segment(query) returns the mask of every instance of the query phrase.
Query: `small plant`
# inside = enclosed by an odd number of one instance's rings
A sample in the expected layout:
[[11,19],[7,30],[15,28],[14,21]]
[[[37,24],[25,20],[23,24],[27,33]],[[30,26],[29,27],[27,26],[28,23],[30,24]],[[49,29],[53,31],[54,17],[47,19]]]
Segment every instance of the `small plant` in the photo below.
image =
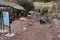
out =
[[42,15],[43,15],[47,14],[48,10],[48,8],[44,7],[42,10],[41,16]]
[[46,13],[48,12],[48,8],[44,7],[42,11]]

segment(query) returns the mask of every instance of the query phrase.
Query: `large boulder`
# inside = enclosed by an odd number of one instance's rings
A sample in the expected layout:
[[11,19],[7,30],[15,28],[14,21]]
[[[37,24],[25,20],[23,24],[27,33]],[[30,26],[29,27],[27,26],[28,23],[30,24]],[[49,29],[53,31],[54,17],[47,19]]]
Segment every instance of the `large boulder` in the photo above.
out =
[[46,18],[41,18],[40,20],[40,24],[44,24],[48,22],[46,21],[49,20],[45,17]]

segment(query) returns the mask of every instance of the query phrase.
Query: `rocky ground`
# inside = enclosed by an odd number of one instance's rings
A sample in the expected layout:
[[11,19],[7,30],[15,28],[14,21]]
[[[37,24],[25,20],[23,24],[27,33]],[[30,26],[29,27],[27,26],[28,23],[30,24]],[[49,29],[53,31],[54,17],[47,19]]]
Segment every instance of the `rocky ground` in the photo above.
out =
[[[51,24],[48,24],[42,25],[38,22],[35,22],[33,26],[28,26],[27,24],[23,25],[20,24],[20,20],[16,20],[12,22],[14,23],[11,24],[11,29],[14,34],[15,32],[15,36],[10,39],[9,40],[60,40],[60,36],[59,38],[60,33],[60,29],[59,24],[60,26],[60,20],[56,21],[58,22],[58,25],[55,25],[55,24],[51,26]],[[9,39],[5,39],[7,38],[4,36],[6,34],[1,34],[0,32],[0,40],[7,40]],[[8,27],[6,27],[4,28],[8,30]]]

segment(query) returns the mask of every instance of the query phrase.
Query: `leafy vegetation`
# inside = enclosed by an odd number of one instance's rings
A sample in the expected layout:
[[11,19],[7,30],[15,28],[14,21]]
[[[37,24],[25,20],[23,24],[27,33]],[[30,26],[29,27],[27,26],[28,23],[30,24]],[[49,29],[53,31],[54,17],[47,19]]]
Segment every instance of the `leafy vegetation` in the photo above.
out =
[[43,2],[50,2],[52,0],[40,0]]
[[30,2],[26,0],[18,0],[18,4],[19,4],[25,8],[26,10],[31,11],[29,10],[34,10],[34,6],[33,3]]
[[43,8],[42,12],[43,10],[43,13],[47,13],[48,12],[48,8],[44,7],[46,8]]
[[[34,2],[34,7],[36,8],[40,8],[38,9],[42,8],[47,7],[52,7],[54,3],[52,2],[42,3],[44,2]],[[38,5],[37,6],[37,4],[38,4]]]

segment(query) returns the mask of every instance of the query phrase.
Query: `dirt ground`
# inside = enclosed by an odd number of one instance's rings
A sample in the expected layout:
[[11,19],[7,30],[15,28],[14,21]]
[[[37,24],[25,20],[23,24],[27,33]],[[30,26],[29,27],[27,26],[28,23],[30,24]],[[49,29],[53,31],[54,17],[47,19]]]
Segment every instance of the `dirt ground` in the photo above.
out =
[[[58,25],[59,23],[58,27],[51,27],[51,25],[49,24],[42,25],[38,22],[35,22],[33,26],[29,26],[26,24],[27,25],[22,25],[20,24],[20,20],[16,20],[12,22],[14,23],[11,24],[11,29],[14,34],[15,32],[15,36],[8,40],[59,40],[60,40],[60,36],[59,38],[60,33],[60,29],[59,24],[60,26],[60,20],[58,20]],[[0,40],[7,40],[9,39],[6,39],[5,34],[1,34],[0,32]],[[4,28],[8,30],[8,27],[6,27]],[[58,30],[58,28],[59,28],[59,29]]]

